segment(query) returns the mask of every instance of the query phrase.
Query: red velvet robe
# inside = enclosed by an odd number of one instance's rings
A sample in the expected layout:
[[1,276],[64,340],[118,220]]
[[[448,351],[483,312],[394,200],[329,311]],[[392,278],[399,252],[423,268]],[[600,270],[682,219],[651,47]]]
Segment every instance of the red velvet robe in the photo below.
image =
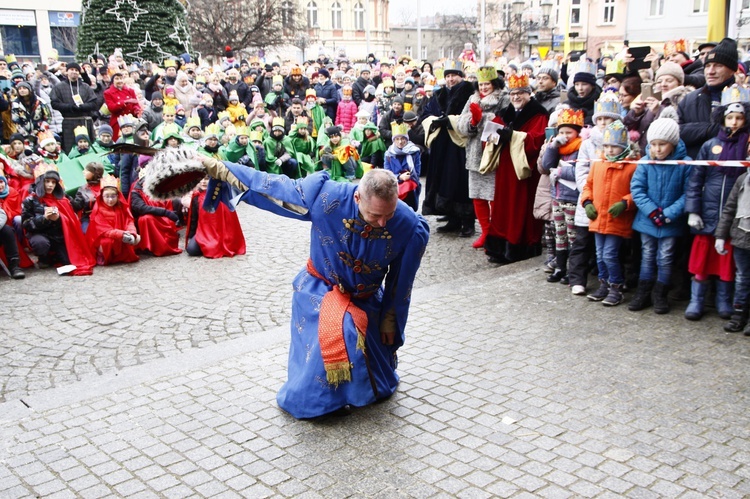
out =
[[[498,167],[496,171],[495,192],[488,235],[503,239],[514,245],[532,245],[540,242],[544,224],[533,217],[533,207],[536,190],[541,176],[536,167],[540,150],[545,138],[545,130],[548,118],[543,107],[533,100],[526,107],[535,105],[541,108],[538,113],[532,109],[526,110],[532,115],[527,117],[522,114],[518,118],[527,118],[520,124],[514,123],[513,129],[526,132],[525,151],[532,174],[528,179],[518,180],[511,157],[509,147],[502,148]],[[502,117],[496,116],[493,121],[506,125]],[[508,111],[513,111],[511,106]]]
[[114,263],[131,263],[140,260],[135,251],[135,246],[123,243],[122,238],[124,233],[128,232],[134,235],[137,233],[134,220],[126,201],[122,194],[118,191],[119,198],[117,206],[110,207],[105,204],[102,198],[101,191],[97,196],[90,218],[90,221],[86,236],[92,251],[97,257],[97,263],[101,265],[108,265]]
[[137,118],[141,113],[140,105],[136,103],[127,103],[126,100],[131,99],[137,99],[135,92],[130,88],[124,86],[120,91],[112,84],[104,93],[104,97],[107,107],[111,114],[110,121],[110,125],[113,130],[113,141],[117,140],[119,136],[119,125],[117,118],[123,115],[130,114]]
[[47,194],[39,199],[45,205],[51,207],[57,207],[61,219],[65,245],[70,262],[77,269],[70,273],[75,276],[86,275],[92,275],[95,264],[95,258],[91,251],[81,227],[80,222],[67,197],[60,199],[51,194]]
[[[5,198],[0,198],[0,206],[7,215],[8,217],[8,223],[12,228],[12,220],[14,216],[21,215],[23,197],[19,191],[8,185],[9,193]],[[34,263],[25,252],[22,246],[21,241],[17,241],[19,252],[20,266],[23,268],[28,268],[33,267]],[[0,249],[0,258],[5,262],[6,266],[8,263],[7,258],[1,246]]]
[[[179,247],[179,237],[175,222],[165,217],[159,217],[149,214],[145,214],[138,217],[137,223],[138,227],[138,232],[141,236],[141,240],[136,249],[138,250],[151,252],[154,256],[166,256],[179,254],[183,251]],[[150,198],[145,192],[141,191],[144,202],[150,206],[165,208],[170,210],[174,209],[172,201],[160,201]]]
[[[190,219],[198,215],[198,220],[195,239],[205,257],[210,258],[232,257],[236,255],[244,255],[246,251],[245,239],[236,213],[229,210],[223,203],[219,203],[214,214],[203,210],[203,204],[207,191],[193,192],[193,200],[188,220],[188,227],[190,227]],[[198,214],[192,212],[197,197]]]

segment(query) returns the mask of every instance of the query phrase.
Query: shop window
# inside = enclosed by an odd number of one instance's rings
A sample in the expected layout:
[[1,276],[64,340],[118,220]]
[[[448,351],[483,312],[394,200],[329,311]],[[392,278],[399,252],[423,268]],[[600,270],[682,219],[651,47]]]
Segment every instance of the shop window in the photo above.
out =
[[5,54],[14,54],[18,57],[29,56],[39,56],[39,46],[36,26],[0,26],[0,37],[2,38],[3,50]]

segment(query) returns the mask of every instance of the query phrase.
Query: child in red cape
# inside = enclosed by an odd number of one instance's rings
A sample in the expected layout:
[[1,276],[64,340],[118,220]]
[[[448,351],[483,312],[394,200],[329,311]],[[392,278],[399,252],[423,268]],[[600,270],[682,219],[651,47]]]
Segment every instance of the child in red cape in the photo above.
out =
[[34,172],[38,174],[33,194],[23,201],[22,221],[27,238],[34,254],[38,256],[42,264],[72,265],[76,268],[69,273],[73,275],[92,275],[95,261],[84,235],[78,218],[60,183],[60,176],[53,165],[42,165]]
[[135,222],[125,199],[118,188],[117,179],[109,174],[101,179],[101,188],[90,216],[89,228],[85,234],[92,250],[96,256],[96,265],[108,265],[114,263],[130,263],[138,261],[139,257],[135,252],[136,245],[140,243],[141,239],[136,230]]
[[[141,177],[135,185],[130,194],[130,203],[131,211],[136,219],[136,223],[141,240],[136,249],[140,251],[149,251],[155,256],[165,256],[179,254],[183,251],[179,247],[179,237],[176,224],[179,218],[175,211],[173,201],[161,201],[150,198],[143,190],[143,182]],[[145,173],[146,164],[140,172],[141,176]]]
[[199,183],[197,188],[190,196],[189,204],[184,202],[182,206],[189,206],[187,227],[188,226],[186,250],[190,256],[203,256],[210,258],[232,257],[236,255],[244,255],[246,251],[245,239],[236,212],[230,211],[223,203],[219,203],[214,212],[208,212],[202,207],[207,193],[208,176]]

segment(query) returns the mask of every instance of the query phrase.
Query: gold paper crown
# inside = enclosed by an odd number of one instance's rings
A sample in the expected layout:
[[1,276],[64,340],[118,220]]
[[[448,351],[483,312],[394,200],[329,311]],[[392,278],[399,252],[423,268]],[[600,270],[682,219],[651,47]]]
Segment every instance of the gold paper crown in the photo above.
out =
[[400,135],[408,137],[409,126],[405,123],[399,123],[394,121],[391,124],[392,137],[394,138]]
[[393,80],[390,78],[383,78],[382,83],[383,87],[393,87],[395,86]]
[[224,119],[231,119],[231,114],[227,111],[226,110],[218,113],[217,116],[219,122],[223,120]]
[[283,117],[274,117],[272,121],[272,127],[276,127],[279,126],[283,128],[285,127],[285,121]]
[[291,68],[290,75],[301,75],[303,74],[302,69],[300,66],[295,66]]
[[42,162],[35,167],[33,172],[34,174],[34,179],[38,178],[46,173],[46,172],[51,171],[59,172],[57,165],[53,164],[49,164]]
[[497,69],[491,66],[483,66],[478,69],[476,73],[478,83],[486,83],[498,78]]
[[175,136],[179,135],[180,130],[179,126],[175,123],[168,123],[163,126],[162,131],[162,136],[166,139],[170,135]]
[[206,138],[211,137],[218,137],[221,131],[221,126],[217,123],[213,123],[209,125],[205,128]]
[[625,67],[624,61],[620,60],[611,60],[606,65],[605,74],[609,75],[622,74],[624,73]]
[[80,135],[84,135],[88,138],[88,129],[84,126],[78,126],[74,128],[73,133],[74,137],[76,137]]
[[558,118],[557,127],[559,128],[563,126],[577,126],[582,128],[584,124],[584,111],[567,108],[560,111]]
[[347,85],[342,88],[342,95],[352,95],[352,91],[353,91],[351,86],[350,86]]
[[444,78],[444,69],[442,68],[435,68],[434,73],[434,75],[436,79],[436,81]]
[[175,67],[177,66],[176,61],[171,59],[168,59],[164,61],[164,67],[167,68],[171,67]]
[[462,61],[452,60],[448,60],[444,62],[443,70],[445,74],[445,71],[463,72],[463,66],[461,62]]
[[100,186],[102,190],[105,188],[111,187],[119,190],[119,182],[118,178],[114,176],[109,174],[105,174],[100,181]]
[[118,125],[122,128],[128,126],[134,126],[135,121],[134,117],[130,114],[124,114],[126,115],[122,115],[117,118]]
[[517,89],[525,89],[529,88],[529,77],[525,74],[520,75],[516,74],[517,75],[511,75],[507,77],[507,85],[510,90]]
[[309,122],[308,118],[304,116],[300,116],[296,118],[296,124],[299,125],[303,125],[306,127],[308,126]]
[[187,119],[185,127],[186,131],[187,130],[194,127],[201,128],[201,124],[200,119],[198,116],[191,116],[191,117]]
[[665,58],[675,53],[680,52],[686,52],[686,41],[683,39],[676,40],[672,40],[668,41],[664,44],[664,52]]
[[249,137],[250,137],[250,141],[255,142],[262,142],[263,140],[263,132],[259,130],[254,130],[256,131],[251,131]]
[[176,110],[175,106],[169,105],[164,105],[162,111],[162,115],[166,114],[175,115],[176,115]]
[[736,83],[732,85],[724,88],[721,95],[721,105],[727,105],[731,103],[740,102],[750,102],[750,90],[744,87],[738,86]]
[[272,79],[272,84],[274,85],[278,84],[283,85],[283,76],[279,75],[274,75]]
[[55,143],[56,141],[53,133],[49,130],[42,130],[37,135],[38,143],[42,148],[51,143]]
[[6,62],[9,64],[11,64],[17,62],[17,60],[14,54],[7,54],[5,57]]
[[238,136],[249,136],[249,129],[246,125],[242,124],[238,124],[240,125],[235,125],[235,135]]

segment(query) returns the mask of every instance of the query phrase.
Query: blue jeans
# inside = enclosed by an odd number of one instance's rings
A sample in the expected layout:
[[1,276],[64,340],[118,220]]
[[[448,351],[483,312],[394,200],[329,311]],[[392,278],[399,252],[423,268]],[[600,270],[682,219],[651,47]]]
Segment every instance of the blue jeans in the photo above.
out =
[[750,250],[739,248],[735,246],[733,249],[733,256],[736,267],[734,304],[742,306],[747,304],[750,293]]
[[652,281],[656,279],[659,283],[667,285],[670,283],[675,251],[676,237],[671,237],[657,238],[641,232],[642,254],[639,279],[645,281]]
[[595,238],[597,267],[599,272],[598,275],[599,279],[605,280],[611,284],[623,284],[624,278],[619,258],[619,253],[620,247],[624,239],[620,236],[609,234],[594,233]]

